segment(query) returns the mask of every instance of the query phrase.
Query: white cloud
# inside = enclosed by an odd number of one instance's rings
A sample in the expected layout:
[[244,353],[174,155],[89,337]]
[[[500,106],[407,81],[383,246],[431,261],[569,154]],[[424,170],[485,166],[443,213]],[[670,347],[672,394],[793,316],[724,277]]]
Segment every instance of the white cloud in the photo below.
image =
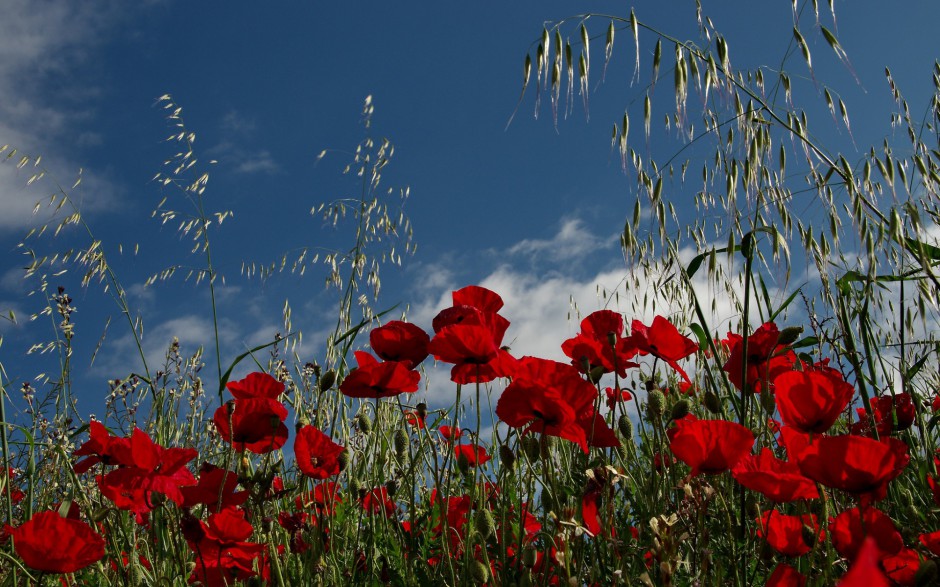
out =
[[270,174],[278,172],[280,168],[268,151],[264,150],[250,155],[242,153],[236,156],[236,160],[239,161],[235,167],[235,172],[244,174],[261,173],[265,173]]
[[511,246],[505,253],[512,255],[520,255],[534,258],[543,257],[556,261],[564,261],[582,258],[591,253],[612,249],[616,243],[616,239],[607,235],[601,237],[587,229],[580,218],[564,219],[557,234],[550,239],[525,239]]

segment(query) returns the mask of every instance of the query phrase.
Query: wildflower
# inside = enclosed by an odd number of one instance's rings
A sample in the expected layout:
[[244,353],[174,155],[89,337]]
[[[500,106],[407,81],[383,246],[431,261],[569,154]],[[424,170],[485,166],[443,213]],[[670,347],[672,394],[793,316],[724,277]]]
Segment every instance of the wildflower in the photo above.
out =
[[248,375],[242,380],[227,382],[226,387],[232,394],[237,399],[265,398],[277,401],[283,392],[285,387],[283,383],[279,381],[269,374],[261,372],[253,372]]
[[355,356],[359,367],[348,374],[340,386],[340,391],[348,397],[359,398],[380,398],[397,396],[402,393],[411,393],[417,391],[420,379],[420,374],[412,370],[404,363],[393,361],[378,362],[371,354],[361,351],[355,351]]
[[250,494],[246,491],[235,491],[238,484],[238,479],[236,473],[205,463],[202,468],[198,481],[196,485],[181,488],[183,499],[181,507],[190,508],[203,504],[209,506],[211,511],[217,512],[224,508],[241,506],[248,498]]
[[367,493],[361,500],[361,504],[364,510],[371,515],[382,514],[389,518],[393,517],[397,509],[397,504],[390,498],[387,486],[380,486]]
[[108,465],[129,465],[132,461],[130,443],[130,439],[111,435],[102,423],[92,420],[89,424],[89,432],[90,438],[78,449],[73,452],[74,456],[87,456],[88,458],[80,460],[74,467],[75,474],[83,474],[96,464],[101,463]]
[[838,583],[836,587],[887,587],[891,584],[879,565],[878,551],[873,539],[869,537],[864,542],[848,571]]
[[454,446],[455,457],[458,462],[465,460],[468,467],[476,467],[485,463],[492,459],[485,448],[477,445],[470,444],[468,445],[458,445]]
[[300,429],[297,434],[294,445],[296,460],[299,468],[305,476],[315,479],[323,479],[339,474],[341,467],[339,461],[339,456],[345,449],[331,440],[328,436],[316,428],[308,425]]
[[448,425],[441,425],[438,430],[441,435],[446,439],[450,440],[452,438],[455,440],[460,438],[462,434],[462,430],[459,428],[455,428]]
[[670,449],[676,457],[692,468],[691,475],[720,473],[732,469],[750,450],[754,443],[754,437],[750,430],[739,424],[724,420],[699,420],[691,415],[675,421],[675,427],[667,432],[670,442]]
[[874,413],[874,419],[872,419],[863,407],[857,410],[859,421],[851,426],[851,433],[873,437],[872,431],[873,427],[877,429],[879,436],[886,436],[894,432],[906,430],[912,426],[916,416],[914,406],[910,394],[905,392],[892,395],[887,394],[872,399],[871,406]]
[[210,515],[207,523],[190,516],[183,519],[181,523],[182,532],[190,548],[196,555],[196,566],[190,577],[190,582],[201,581],[207,585],[228,585],[257,574],[253,568],[255,560],[262,554],[265,548],[263,544],[247,542],[254,530],[252,525],[245,519],[243,511],[235,508],[227,508],[218,513]]
[[646,326],[640,320],[633,320],[631,328],[631,336],[621,342],[622,350],[629,356],[638,353],[642,355],[650,354],[664,361],[671,367],[678,372],[684,381],[690,382],[688,375],[678,364],[678,360],[684,359],[698,350],[698,346],[695,342],[679,333],[677,328],[663,316],[656,316],[650,326]]
[[[576,336],[565,341],[561,347],[566,356],[572,359],[572,365],[583,372],[589,373],[596,368],[600,368],[603,373],[617,372],[620,377],[626,377],[627,368],[637,366],[622,349],[618,350],[619,343],[623,340],[624,327],[623,316],[610,310],[600,310],[589,315],[581,321],[581,332]],[[587,368],[585,372],[585,361]]]
[[807,577],[801,574],[793,567],[784,563],[778,563],[766,584],[766,587],[804,587],[807,581]]
[[258,454],[265,454],[281,448],[287,442],[288,430],[284,422],[287,417],[287,410],[279,401],[263,397],[248,397],[235,400],[219,407],[213,415],[213,421],[222,439],[234,446],[235,450],[240,451],[246,450]]
[[[791,370],[797,359],[795,353],[787,347],[778,344],[780,332],[774,323],[770,322],[764,324],[748,337],[747,357],[743,356],[744,349],[743,336],[729,332],[726,340],[721,342],[730,349],[730,356],[723,369],[734,386],[741,391],[746,389],[761,392],[766,385],[773,382],[776,376],[783,372]],[[743,373],[746,362],[746,378],[742,379]]]
[[817,486],[812,480],[804,476],[796,464],[780,460],[775,457],[770,449],[765,447],[759,455],[747,455],[738,462],[732,470],[732,474],[736,481],[747,488],[759,492],[772,501],[779,503],[789,502],[799,499],[814,499],[819,497]]
[[805,526],[811,529],[814,535],[823,538],[824,530],[820,528],[815,516],[811,514],[797,515],[785,515],[773,509],[762,515],[758,522],[759,526],[758,535],[764,538],[771,547],[778,552],[787,556],[797,557],[810,552],[812,545],[806,543],[803,532]]
[[774,394],[781,419],[786,424],[801,432],[808,433],[822,433],[828,430],[848,404],[854,394],[854,387],[842,379],[840,375],[833,374],[827,371],[811,369],[807,371],[787,371],[777,376],[773,381],[775,390]]
[[370,344],[374,352],[383,360],[401,362],[411,369],[416,368],[429,355],[428,346],[430,339],[427,333],[416,325],[400,321],[393,321],[370,331]]
[[854,559],[867,539],[872,540],[876,558],[880,560],[888,556],[898,554],[904,546],[902,537],[895,524],[886,514],[874,507],[867,507],[863,509],[856,507],[844,511],[830,521],[829,526],[829,532],[833,545],[840,556],[849,559]]
[[33,515],[31,519],[14,529],[6,527],[13,539],[16,553],[28,567],[37,571],[52,573],[72,573],[82,569],[102,559],[105,551],[105,540],[85,522],[64,518],[54,511],[43,511]]

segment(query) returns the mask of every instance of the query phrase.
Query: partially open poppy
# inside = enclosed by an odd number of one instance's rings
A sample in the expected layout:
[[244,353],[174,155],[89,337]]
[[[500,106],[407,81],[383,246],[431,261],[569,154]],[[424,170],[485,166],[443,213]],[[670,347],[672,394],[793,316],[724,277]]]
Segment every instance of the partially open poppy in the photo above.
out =
[[64,518],[54,511],[43,511],[33,515],[31,519],[14,529],[10,530],[16,553],[27,566],[37,571],[52,573],[72,573],[82,569],[102,559],[105,551],[105,540],[85,522]]
[[308,425],[301,428],[297,433],[294,446],[296,460],[299,468],[304,475],[313,479],[324,479],[339,474],[341,467],[339,460],[340,455],[345,451],[344,447],[335,443],[325,434],[313,426]]
[[732,468],[750,451],[755,439],[751,431],[738,423],[725,420],[700,420],[690,415],[675,421],[675,427],[666,432],[670,440],[670,449],[677,458],[692,468],[691,475],[721,473]]

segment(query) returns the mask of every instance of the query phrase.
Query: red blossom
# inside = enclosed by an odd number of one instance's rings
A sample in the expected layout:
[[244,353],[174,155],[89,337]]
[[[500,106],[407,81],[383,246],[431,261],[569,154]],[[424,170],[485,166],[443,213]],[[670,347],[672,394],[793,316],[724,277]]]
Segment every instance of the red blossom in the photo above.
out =
[[830,371],[813,369],[806,371],[787,371],[774,378],[775,400],[783,422],[799,431],[807,433],[822,433],[828,430],[848,404],[854,394],[854,387],[843,380],[841,376]]
[[690,339],[680,334],[677,328],[667,319],[661,316],[656,316],[650,326],[646,326],[640,320],[633,320],[631,328],[631,336],[623,340],[621,346],[623,351],[629,356],[636,353],[643,355],[650,354],[662,360],[679,373],[684,381],[690,382],[688,375],[679,365],[678,361],[689,356],[698,350],[698,345]]
[[626,377],[627,368],[638,366],[629,360],[629,355],[618,349],[619,343],[623,340],[624,326],[622,314],[609,310],[600,310],[589,315],[581,321],[581,332],[576,336],[565,341],[561,347],[566,356],[572,359],[572,365],[583,372],[587,361],[588,372],[599,367],[603,373],[617,372],[620,377]]
[[319,513],[327,515],[332,515],[337,505],[343,503],[339,485],[335,482],[323,482],[315,485],[312,491],[303,493],[295,499],[295,504],[298,509],[312,507]]
[[90,439],[74,452],[74,456],[85,456],[89,457],[76,463],[74,470],[76,474],[84,473],[97,463],[102,463],[106,465],[126,465],[131,463],[130,438],[112,436],[101,422],[93,420],[89,422]]
[[867,538],[848,571],[837,584],[837,587],[889,587],[890,582],[883,572],[879,563],[878,550],[872,538]]
[[209,506],[211,511],[217,512],[224,508],[241,506],[248,498],[250,494],[246,491],[235,491],[238,484],[238,478],[236,473],[206,463],[202,468],[197,485],[180,488],[184,498],[181,507],[190,508],[203,504]]
[[370,331],[370,345],[375,353],[384,360],[401,362],[409,368],[414,369],[427,358],[430,338],[424,330],[413,324],[400,321],[393,321]]
[[882,567],[888,577],[894,584],[905,587],[912,587],[916,584],[915,580],[917,572],[923,559],[916,550],[904,547],[899,553],[884,558],[881,562]]
[[[894,395],[886,394],[871,400],[872,409],[875,415],[874,420],[874,426],[878,432],[879,436],[887,436],[894,432],[906,430],[912,426],[916,415],[911,396],[907,393],[899,393]],[[860,407],[857,411],[860,421],[852,425],[851,430],[853,434],[872,436],[872,420],[864,409]]]
[[311,478],[321,480],[339,474],[341,468],[338,457],[345,451],[344,447],[335,443],[325,434],[314,426],[308,425],[301,428],[297,433],[294,446],[296,460],[299,468],[304,475]]
[[618,403],[632,400],[633,398],[630,392],[622,389],[618,390],[613,388],[607,387],[605,391],[606,398],[605,402],[609,409],[613,410],[615,405]]
[[393,361],[378,362],[373,356],[366,352],[356,350],[355,355],[358,364],[358,368],[350,372],[343,381],[339,390],[348,397],[359,398],[381,398],[397,396],[402,393],[411,393],[418,390],[420,378],[420,374],[412,370],[404,363]]
[[462,460],[466,460],[467,465],[471,467],[476,467],[485,463],[492,459],[484,447],[477,445],[469,444],[467,445],[458,445],[454,446],[455,459],[459,462]]
[[277,400],[261,397],[249,397],[234,400],[220,406],[213,415],[213,421],[220,436],[238,451],[246,450],[258,454],[265,454],[281,448],[287,442],[288,430],[284,422],[287,416],[287,409]]
[[102,559],[105,551],[105,540],[85,522],[64,518],[54,511],[43,511],[33,515],[31,519],[14,529],[7,527],[13,539],[16,553],[28,567],[37,571],[51,573],[72,573],[82,569]]
[[792,557],[797,557],[810,552],[812,545],[807,544],[804,538],[803,531],[805,526],[811,529],[818,539],[822,539],[824,535],[824,530],[820,528],[815,516],[811,514],[797,515],[786,515],[772,509],[761,516],[758,521],[759,525],[758,535],[764,538],[773,549],[782,554]]
[[666,432],[670,440],[670,449],[677,458],[692,468],[692,476],[700,474],[717,474],[731,469],[750,451],[755,439],[751,431],[739,424],[725,420],[699,420],[690,415],[675,421],[675,427]]
[[393,517],[397,510],[397,505],[393,499],[388,495],[388,490],[385,486],[381,486],[372,490],[361,499],[361,503],[364,510],[371,515],[381,514],[389,518]]
[[448,425],[443,425],[438,428],[440,434],[446,439],[450,439],[453,438],[454,440],[459,439],[462,435],[462,430],[459,428],[455,428]]
[[[775,323],[769,322],[764,324],[748,337],[747,346],[747,357],[744,356],[744,341],[741,335],[729,332],[726,340],[722,341],[723,345],[730,349],[729,358],[723,368],[732,384],[741,391],[746,387],[758,393],[766,386],[774,381],[775,377],[781,373],[792,369],[797,360],[795,353],[787,347],[778,346],[779,331]],[[746,361],[746,379],[743,378]]]
[[284,391],[285,385],[267,373],[259,372],[253,372],[248,375],[242,380],[227,382],[226,387],[232,394],[237,399],[265,398],[277,401],[279,397]]
[[807,581],[807,577],[798,572],[795,568],[784,563],[778,563],[774,571],[766,583],[765,587],[804,587]]
[[266,550],[264,545],[247,541],[253,532],[253,527],[244,517],[244,512],[234,508],[228,508],[218,513],[210,515],[207,523],[192,517],[184,517],[181,524],[182,533],[195,556],[196,566],[190,577],[190,582],[202,581],[205,585],[230,585],[239,580],[257,575],[253,568],[255,560]]
[[817,486],[812,480],[803,475],[796,464],[777,459],[769,448],[764,447],[759,455],[749,455],[741,459],[732,470],[732,475],[740,484],[749,489],[759,492],[772,501],[779,503],[789,502],[800,499],[814,499],[819,497]]
[[904,544],[902,537],[893,521],[883,512],[873,507],[868,507],[861,509],[856,507],[844,511],[829,522],[829,532],[833,545],[840,556],[849,559],[854,559],[867,538],[871,539],[879,560],[885,557],[896,554],[903,548]]

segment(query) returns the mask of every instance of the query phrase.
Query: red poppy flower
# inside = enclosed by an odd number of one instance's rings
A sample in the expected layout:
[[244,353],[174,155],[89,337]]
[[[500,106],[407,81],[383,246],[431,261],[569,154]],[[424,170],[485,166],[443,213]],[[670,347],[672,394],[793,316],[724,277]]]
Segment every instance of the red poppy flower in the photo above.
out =
[[920,543],[936,556],[940,556],[940,531],[937,531],[929,533],[923,533],[919,535],[918,539]]
[[503,306],[503,301],[498,294],[480,286],[471,285],[456,291],[452,292],[453,307],[442,310],[433,320],[431,325],[435,333],[439,332],[444,326],[461,322],[468,316],[475,316],[481,312],[496,314]]
[[[872,409],[875,415],[874,425],[877,429],[879,436],[887,436],[893,432],[906,430],[912,426],[916,415],[914,406],[910,394],[906,393],[899,393],[894,395],[886,394],[871,400]],[[860,421],[852,425],[851,433],[869,436],[873,436],[872,429],[872,420],[864,409],[860,407],[857,411]]]
[[490,461],[491,457],[483,446],[469,444],[471,445],[458,445],[454,446],[455,459],[459,462],[464,458],[468,466],[472,467],[476,467]]
[[411,393],[418,390],[420,378],[420,374],[408,368],[406,364],[394,361],[379,362],[369,353],[356,350],[355,355],[359,367],[348,374],[340,386],[340,391],[348,397],[359,398],[380,398],[397,396],[402,393]]
[[101,422],[93,420],[89,422],[90,439],[74,452],[74,456],[87,456],[88,458],[81,460],[74,467],[75,474],[82,474],[98,463],[102,463],[106,465],[127,465],[131,463],[130,438],[112,436]]
[[255,560],[264,552],[265,546],[261,544],[246,542],[253,532],[253,527],[244,517],[244,512],[235,508],[228,508],[218,513],[210,515],[207,523],[192,517],[185,517],[181,523],[183,535],[191,549],[196,555],[196,566],[190,577],[190,582],[201,581],[208,585],[228,585],[257,574],[253,569]]
[[430,338],[424,330],[413,324],[400,321],[393,321],[370,331],[370,345],[375,353],[384,360],[400,362],[413,369],[427,358]]
[[567,340],[562,345],[562,351],[571,359],[574,367],[584,372],[584,362],[588,363],[588,372],[599,367],[606,373],[617,372],[620,377],[626,377],[627,368],[637,366],[622,349],[618,350],[618,344],[623,338],[624,326],[622,314],[608,310],[600,310],[589,315],[581,321],[581,331],[577,336]]
[[13,486],[13,480],[16,476],[15,471],[12,467],[8,467],[6,478],[0,477],[0,495],[4,495],[8,493],[12,503],[16,504],[25,498],[25,493],[17,488]]
[[279,397],[284,391],[285,385],[267,373],[259,372],[253,372],[241,380],[227,382],[226,387],[232,394],[237,399],[265,398],[277,401]]
[[102,559],[105,551],[105,540],[85,522],[63,518],[56,511],[43,511],[33,515],[31,519],[14,529],[9,530],[14,542],[14,548],[17,554],[28,567],[37,571],[52,573],[72,573],[82,569]]
[[323,482],[315,485],[312,491],[303,493],[295,499],[295,504],[298,509],[312,507],[319,513],[330,515],[334,513],[336,505],[343,503],[339,485],[335,482]]
[[412,410],[408,410],[403,413],[406,422],[411,426],[420,430],[426,428],[427,424],[425,418],[420,415],[417,411]]
[[338,459],[345,449],[331,440],[328,436],[313,426],[309,425],[301,428],[297,433],[294,446],[296,460],[299,468],[305,476],[315,479],[323,479],[339,474],[341,467]]
[[287,416],[287,409],[277,400],[261,397],[249,397],[235,400],[221,406],[215,412],[213,418],[216,428],[223,440],[233,445],[236,451],[246,450],[258,454],[265,454],[281,448],[287,441],[288,431],[284,421]]
[[594,401],[597,396],[597,389],[582,377],[572,365],[530,357],[526,357],[519,361],[512,383],[505,389],[496,406],[496,416],[513,428],[526,428],[522,434],[536,432],[567,439],[577,443],[585,453],[589,452],[588,445],[608,446],[602,443],[616,438],[613,432],[594,410]]
[[764,447],[759,455],[747,455],[738,462],[732,470],[732,475],[740,484],[749,489],[759,492],[772,501],[779,503],[789,502],[799,499],[814,499],[819,497],[817,486],[812,480],[804,476],[796,464],[777,459],[769,448]]
[[430,502],[432,513],[432,524],[431,531],[437,535],[446,531],[450,544],[453,556],[462,551],[464,546],[463,542],[466,534],[466,527],[469,520],[469,515],[471,508],[471,501],[469,495],[457,496],[451,496],[442,500],[435,488],[431,493]]
[[883,572],[879,563],[878,550],[873,539],[869,537],[864,542],[848,571],[837,584],[837,587],[889,587],[890,582]]
[[462,430],[459,428],[454,428],[448,425],[443,425],[438,428],[440,433],[445,439],[449,439],[453,438],[454,440],[459,439],[462,435]]
[[732,469],[751,449],[755,440],[752,432],[740,424],[724,420],[699,420],[690,415],[675,421],[675,427],[667,432],[672,453],[692,469],[691,473],[694,477],[699,474],[717,474]]
[[131,463],[127,466],[122,466],[99,479],[99,487],[104,495],[113,501],[116,507],[134,512],[139,520],[153,508],[152,493],[159,493],[179,505],[183,503],[182,487],[196,484],[196,479],[185,465],[199,454],[196,450],[184,448],[165,448],[153,442],[148,435],[136,427],[131,437]]
[[916,550],[904,547],[897,554],[886,557],[882,559],[881,564],[887,576],[894,584],[902,586],[914,586],[916,575],[922,561],[922,558]]
[[236,473],[205,463],[202,468],[197,485],[180,488],[184,499],[180,507],[190,508],[203,504],[209,506],[210,510],[216,512],[228,507],[236,507],[241,505],[249,498],[249,491],[235,491],[238,484],[238,477]]
[[775,399],[783,422],[799,431],[807,433],[822,433],[828,430],[848,404],[854,394],[854,387],[842,379],[840,375],[836,375],[824,370],[808,370],[783,372],[774,379]]
[[[792,369],[797,360],[795,353],[786,347],[782,347],[777,343],[780,333],[775,323],[769,322],[764,324],[748,337],[747,357],[744,356],[743,336],[729,332],[726,340],[721,342],[730,349],[730,356],[723,368],[732,384],[739,390],[744,390],[746,380],[746,387],[760,393],[762,388],[774,381],[775,377],[781,373]],[[746,363],[746,379],[743,378]]]
[[397,505],[393,499],[388,495],[388,489],[384,486],[380,486],[367,493],[361,500],[362,507],[368,513],[372,515],[381,514],[389,518],[393,517],[397,510]]
[[613,410],[615,405],[618,403],[632,400],[633,398],[629,391],[623,390],[618,390],[608,387],[605,390],[606,399],[605,402],[609,409]]
[[823,538],[824,530],[820,528],[815,516],[811,514],[797,515],[786,515],[774,510],[770,510],[762,515],[758,520],[759,526],[758,535],[764,538],[773,549],[786,556],[797,557],[810,552],[812,545],[807,544],[803,535],[804,526],[812,529],[819,539]]
[[868,507],[861,509],[856,507],[844,511],[830,521],[829,526],[829,532],[833,545],[840,556],[849,559],[854,559],[868,536],[871,538],[876,549],[878,559],[899,553],[904,545],[902,537],[893,521],[883,512],[873,507]]
[[804,587],[807,581],[807,577],[798,572],[795,568],[784,563],[778,563],[774,571],[768,580],[765,587]]
[[629,355],[634,352],[643,355],[650,354],[662,360],[679,373],[687,383],[690,379],[684,370],[678,365],[678,361],[689,356],[698,350],[698,345],[690,339],[680,334],[677,328],[663,316],[656,316],[649,328],[638,320],[633,320],[631,328],[631,336],[622,342],[623,351]]
[[812,442],[799,447],[789,460],[796,460],[803,474],[826,486],[857,495],[866,503],[871,500],[878,501],[886,496],[887,484],[901,473],[910,460],[907,444],[892,437],[878,440],[854,435],[813,437]]

